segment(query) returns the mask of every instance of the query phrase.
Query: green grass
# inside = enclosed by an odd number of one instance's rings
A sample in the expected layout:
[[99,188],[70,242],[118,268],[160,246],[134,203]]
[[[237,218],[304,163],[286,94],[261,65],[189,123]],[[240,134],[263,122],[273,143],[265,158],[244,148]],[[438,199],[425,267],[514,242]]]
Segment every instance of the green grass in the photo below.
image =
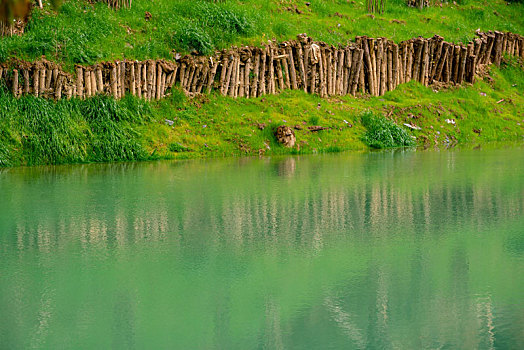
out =
[[[392,0],[388,2],[386,12],[382,15],[369,16],[365,11],[364,1],[329,0],[310,0],[310,6],[305,6],[306,1],[284,0],[229,0],[217,2],[198,0],[147,0],[135,1],[132,8],[113,11],[100,3],[93,5],[84,0],[67,0],[58,13],[46,6],[43,11],[36,8],[23,37],[0,38],[0,62],[12,57],[33,60],[45,55],[48,59],[64,63],[70,68],[75,63],[92,63],[99,61],[127,58],[132,59],[173,58],[173,51],[184,52],[197,51],[204,54],[232,45],[259,44],[271,39],[284,40],[293,39],[299,33],[306,33],[316,39],[333,44],[346,43],[357,35],[384,36],[399,41],[422,35],[428,37],[438,34],[444,36],[446,40],[465,41],[472,39],[475,30],[501,30],[524,34],[524,4],[518,3],[508,4],[503,0],[487,1],[462,0],[455,4],[451,2],[421,10],[406,7],[404,0]],[[145,21],[145,11],[152,13],[151,21]]]
[[[521,63],[507,57],[502,67],[491,69],[490,76],[474,84],[437,91],[412,81],[380,97],[362,96],[358,98],[348,96],[325,99],[299,91],[286,91],[279,95],[251,99],[223,97],[216,93],[189,100],[180,90],[174,89],[167,99],[148,103],[129,96],[119,102],[107,97],[54,102],[28,96],[16,100],[0,86],[0,166],[141,160],[164,158],[191,158],[254,155],[270,155],[335,152],[407,145],[412,138],[423,147],[448,147],[457,144],[475,145],[492,141],[523,141],[524,70]],[[123,58],[136,59],[171,58],[174,51],[209,53],[215,49],[244,44],[259,44],[273,38],[280,40],[293,39],[297,33],[305,32],[316,39],[335,44],[344,43],[358,35],[385,36],[398,41],[421,35],[428,37],[438,33],[448,40],[465,41],[472,38],[475,29],[485,30],[496,29],[524,34],[524,5],[520,3],[507,4],[503,1],[480,1],[466,0],[421,10],[406,7],[403,0],[391,0],[384,15],[369,16],[365,13],[364,2],[311,0],[308,7],[305,2],[290,0],[199,1],[179,0],[135,1],[132,9],[113,11],[101,4],[93,5],[81,0],[68,0],[58,13],[45,6],[43,11],[36,8],[23,37],[0,38],[0,62],[13,58],[33,60],[45,55],[71,69],[75,63],[86,63]],[[295,147],[286,149],[278,144],[272,134],[279,124],[294,127],[297,140]],[[401,135],[400,142],[384,142],[370,134],[392,129]],[[373,123],[362,122],[362,113],[366,110],[382,127],[373,131]],[[311,132],[308,126],[324,126],[326,130]],[[152,14],[150,22],[143,19],[146,10]]]
[[149,106],[137,99],[125,99],[119,102],[107,97],[98,97],[83,101],[76,100],[55,102],[30,96],[15,99],[4,89],[0,89],[0,166],[50,164],[127,160],[145,160],[149,156],[141,141],[141,135],[136,129],[146,122],[150,116]]
[[397,125],[396,123],[381,116],[377,116],[367,110],[362,116],[362,123],[366,128],[367,130],[363,138],[364,143],[370,147],[378,149],[416,146],[416,142],[412,139],[416,137],[410,135],[404,128]]

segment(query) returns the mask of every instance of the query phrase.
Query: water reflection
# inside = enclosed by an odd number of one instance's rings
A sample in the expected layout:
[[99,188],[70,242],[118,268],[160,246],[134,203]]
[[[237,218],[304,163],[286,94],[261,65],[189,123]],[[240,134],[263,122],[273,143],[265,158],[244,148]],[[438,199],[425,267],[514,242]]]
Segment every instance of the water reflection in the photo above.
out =
[[522,323],[523,249],[524,160],[520,149],[486,151],[392,152],[358,155],[181,162],[136,163],[12,169],[0,173],[0,256],[0,307],[7,320],[0,320],[0,347],[67,347],[87,341],[98,347],[163,347],[175,344],[182,348],[340,348],[494,348],[514,345],[524,340],[517,325]]

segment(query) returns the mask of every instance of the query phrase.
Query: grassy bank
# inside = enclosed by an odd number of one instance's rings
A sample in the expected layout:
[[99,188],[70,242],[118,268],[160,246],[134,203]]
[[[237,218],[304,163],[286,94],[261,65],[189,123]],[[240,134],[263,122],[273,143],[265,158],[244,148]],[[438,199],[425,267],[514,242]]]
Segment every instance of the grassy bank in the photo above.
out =
[[[129,96],[119,102],[107,97],[97,97],[82,101],[74,99],[55,102],[29,96],[15,99],[8,93],[0,92],[0,166],[48,164],[169,158],[179,159],[229,156],[316,153],[367,149],[374,144],[367,139],[362,117],[367,110],[377,118],[385,118],[402,127],[419,146],[434,147],[447,147],[459,144],[478,144],[494,141],[522,141],[524,136],[524,97],[521,92],[524,85],[524,70],[514,61],[503,64],[500,69],[492,68],[490,75],[470,86],[454,88],[438,91],[415,82],[403,85],[384,96],[355,98],[350,96],[324,99],[298,91],[290,91],[277,95],[254,99],[233,99],[214,94],[189,100],[177,89],[165,100],[147,103]],[[295,129],[297,144],[291,149],[280,146],[275,140],[272,130],[279,125],[289,125]],[[320,131],[309,131],[308,126],[321,126],[328,129]]]
[[[491,68],[490,73],[472,86],[454,87],[440,91],[412,82],[380,97],[363,96],[356,98],[349,96],[324,99],[298,91],[288,91],[278,95],[254,99],[232,99],[213,94],[189,100],[176,88],[168,99],[148,103],[129,97],[117,102],[105,97],[55,102],[27,96],[16,100],[4,91],[0,91],[0,166],[5,166],[171,158],[190,158],[250,155],[268,155],[329,152],[367,149],[372,146],[409,144],[411,139],[418,145],[427,147],[523,140],[524,71],[517,61],[506,61],[501,68]],[[269,39],[288,40],[304,32],[316,39],[335,44],[344,43],[358,35],[383,36],[399,41],[422,35],[428,37],[438,33],[448,40],[463,41],[471,39],[475,30],[503,30],[524,34],[524,5],[520,2],[465,0],[445,3],[422,10],[408,8],[403,0],[391,0],[384,15],[366,15],[364,2],[339,0],[284,1],[270,0],[219,1],[187,0],[135,1],[131,9],[112,11],[102,4],[92,4],[83,0],[67,0],[58,13],[48,7],[34,10],[23,37],[0,38],[0,62],[13,58],[35,60],[44,55],[70,69],[76,64],[118,59],[172,58],[174,52],[197,52],[205,54],[231,45],[258,44]],[[284,124],[293,127],[297,138],[296,146],[290,149],[279,146],[273,136],[274,127]],[[378,127],[372,136],[371,125],[382,125],[403,140],[395,143],[375,139],[383,134]],[[364,123],[361,116],[372,114],[373,121]],[[309,131],[310,126],[325,127],[323,131]],[[405,129],[400,131],[382,117]],[[146,12],[152,17],[146,21]]]
[[[149,0],[135,1],[132,8],[115,11],[109,9],[102,3],[92,4],[84,0],[67,0],[58,13],[45,6],[43,10],[35,9],[23,37],[0,38],[0,62],[13,57],[30,60],[34,60],[44,55],[48,58],[68,65],[125,58],[131,59],[172,58],[173,51],[188,52],[195,50],[203,54],[210,54],[213,50],[234,45],[259,44],[269,39],[286,40],[293,39],[299,33],[306,33],[313,38],[333,44],[345,43],[358,35],[377,37],[385,36],[396,41],[404,40],[421,35],[427,37],[439,34],[449,41],[469,41],[474,35],[475,30],[501,30],[524,34],[524,5],[520,2],[507,3],[502,0],[462,0],[447,2],[421,10],[407,7],[404,0],[389,0],[384,14],[367,15],[364,1],[322,0],[299,1],[295,0],[230,0],[217,2],[201,0]],[[146,21],[146,12],[152,17]]]

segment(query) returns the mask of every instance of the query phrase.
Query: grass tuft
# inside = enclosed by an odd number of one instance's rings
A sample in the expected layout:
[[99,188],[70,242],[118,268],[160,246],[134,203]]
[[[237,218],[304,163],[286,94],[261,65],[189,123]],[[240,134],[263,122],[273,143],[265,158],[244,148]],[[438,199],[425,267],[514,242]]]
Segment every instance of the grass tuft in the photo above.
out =
[[376,116],[371,112],[368,111],[363,113],[361,119],[363,124],[367,130],[363,138],[364,143],[370,147],[378,149],[415,146],[416,144],[410,135],[402,128],[393,122],[381,116]]

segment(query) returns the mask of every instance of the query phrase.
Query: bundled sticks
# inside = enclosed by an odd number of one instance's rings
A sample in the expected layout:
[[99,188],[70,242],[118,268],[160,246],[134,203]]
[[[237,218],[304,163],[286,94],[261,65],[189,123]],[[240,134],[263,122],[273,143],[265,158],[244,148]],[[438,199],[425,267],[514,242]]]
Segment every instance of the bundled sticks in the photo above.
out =
[[14,61],[8,65],[0,66],[0,81],[4,82],[16,97],[26,94],[55,99],[76,97],[81,99],[103,94],[119,99],[129,94],[148,100],[158,100],[168,95],[175,84],[189,95],[211,92],[215,90],[223,96],[253,98],[289,89],[300,90],[325,97],[360,93],[380,96],[402,84],[415,80],[426,86],[436,82],[454,84],[473,83],[479,66],[490,64],[500,65],[503,55],[510,55],[524,58],[524,37],[516,34],[497,32],[477,33],[477,38],[465,45],[449,43],[437,35],[431,38],[418,37],[397,44],[385,38],[356,37],[355,42],[343,47],[337,47],[314,41],[305,35],[299,35],[296,40],[280,43],[271,41],[263,47],[237,47],[219,52],[211,57],[200,57],[186,56],[174,61],[158,60],[149,60],[141,62],[127,60],[103,63],[88,67],[76,65],[74,75],[64,72],[54,63],[44,60],[33,63]]

